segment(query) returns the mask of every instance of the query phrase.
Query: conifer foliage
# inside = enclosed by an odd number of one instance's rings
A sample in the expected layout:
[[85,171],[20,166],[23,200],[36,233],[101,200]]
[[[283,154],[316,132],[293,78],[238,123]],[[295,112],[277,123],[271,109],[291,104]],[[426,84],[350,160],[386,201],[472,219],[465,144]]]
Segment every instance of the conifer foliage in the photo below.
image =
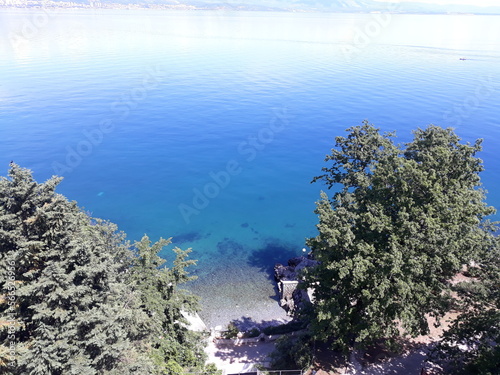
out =
[[392,139],[395,134],[382,134],[367,121],[362,125],[348,129],[348,137],[336,137],[336,146],[326,158],[328,165],[314,181],[321,180],[337,192],[330,198],[323,192],[316,211],[319,217],[318,236],[307,241],[320,265],[306,273],[306,284],[315,290],[315,302],[312,318],[315,337],[321,339],[335,338],[337,346],[346,350],[369,344],[380,338],[389,338],[405,334],[412,336],[427,333],[429,329],[426,314],[440,318],[450,307],[451,300],[449,280],[462,269],[463,265],[476,260],[491,247],[494,228],[483,219],[495,211],[484,203],[485,193],[481,186],[479,174],[483,169],[482,161],[474,155],[482,149],[479,140],[472,144],[463,144],[453,130],[432,126],[414,131],[414,140],[404,145],[395,145]]
[[[131,247],[113,223],[89,217],[77,205],[54,191],[61,179],[54,177],[40,184],[34,180],[30,171],[11,162],[8,178],[0,178],[0,311],[1,317],[0,344],[0,373],[33,375],[140,374],[163,374],[181,372],[182,366],[203,364],[203,359],[198,350],[194,355],[190,351],[198,345],[188,344],[189,333],[182,325],[179,311],[197,308],[192,298],[177,289],[177,284],[190,280],[185,268],[193,262],[186,259],[188,252],[176,250],[178,256],[173,269],[158,270],[162,263],[156,253],[166,242],[162,241],[150,247],[147,237],[137,244],[138,254],[134,254]],[[164,365],[170,361],[172,369]]]
[[198,301],[196,297],[184,290],[176,287],[196,278],[187,273],[186,268],[197,262],[186,259],[191,251],[174,248],[176,256],[172,268],[163,267],[166,261],[158,255],[162,248],[170,244],[170,239],[161,239],[152,245],[149,237],[145,235],[135,246],[137,256],[134,260],[130,280],[133,286],[140,294],[140,307],[146,314],[148,318],[148,341],[151,346],[150,355],[156,365],[157,373],[176,373],[175,369],[183,367],[197,368],[198,372],[202,369],[205,357],[202,335],[187,329],[188,323],[183,314],[194,313],[198,310]]
[[[92,220],[74,204],[54,191],[61,178],[52,178],[41,185],[34,181],[30,171],[13,164],[9,172],[9,179],[3,178],[0,182],[0,241],[2,272],[5,272],[6,259],[14,264],[16,286],[14,311],[15,325],[16,356],[9,364],[20,374],[82,374],[111,373],[118,369],[127,373],[141,370],[136,365],[146,362],[133,360],[140,355],[127,335],[132,319],[128,293],[123,282],[130,256],[121,236],[113,225],[105,222]],[[6,294],[6,283],[2,283],[2,294]]]

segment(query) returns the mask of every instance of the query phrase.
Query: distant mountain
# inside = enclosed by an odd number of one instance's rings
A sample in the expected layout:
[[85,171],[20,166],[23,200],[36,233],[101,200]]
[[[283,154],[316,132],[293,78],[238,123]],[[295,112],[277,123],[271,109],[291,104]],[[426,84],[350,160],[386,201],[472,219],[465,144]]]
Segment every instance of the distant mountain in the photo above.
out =
[[[418,1],[410,2],[384,2],[372,0],[180,0],[174,2],[186,4],[209,7],[221,7],[229,9],[246,8],[250,7],[285,10],[325,11],[346,12],[378,12],[391,11],[405,13],[463,13],[486,14],[500,14],[500,5],[492,7],[482,7],[474,5],[463,5],[459,4],[449,5],[440,5],[424,3]],[[160,2],[163,0],[135,0],[138,1]]]
[[216,0],[201,0],[197,3],[229,5],[247,5],[262,6],[282,9],[287,10],[311,10],[326,11],[361,12],[392,11],[404,13],[464,13],[487,14],[500,14],[500,1],[498,6],[490,7],[482,7],[474,5],[463,5],[459,4],[449,5],[438,5],[419,2],[418,0],[411,2],[383,2],[372,0],[228,0],[224,1]]

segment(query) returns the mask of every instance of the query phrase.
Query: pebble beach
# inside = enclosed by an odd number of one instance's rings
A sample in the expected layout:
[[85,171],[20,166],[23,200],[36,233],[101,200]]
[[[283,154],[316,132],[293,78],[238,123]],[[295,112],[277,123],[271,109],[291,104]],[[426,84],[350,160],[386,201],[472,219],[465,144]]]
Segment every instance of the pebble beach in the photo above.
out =
[[214,328],[218,326],[225,327],[234,320],[240,329],[248,329],[254,326],[264,326],[281,324],[292,320],[279,305],[279,299],[277,287],[273,277],[270,273],[240,262],[231,262],[231,264],[222,266],[216,264],[206,265],[205,272],[195,281],[189,284],[189,289],[200,297],[201,311],[200,316],[208,328]]

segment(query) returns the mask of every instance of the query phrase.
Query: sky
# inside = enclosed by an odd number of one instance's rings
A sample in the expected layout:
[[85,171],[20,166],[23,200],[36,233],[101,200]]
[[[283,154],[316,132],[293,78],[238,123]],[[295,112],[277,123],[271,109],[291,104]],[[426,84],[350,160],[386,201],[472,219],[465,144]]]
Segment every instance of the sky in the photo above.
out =
[[500,0],[398,0],[400,1],[394,0],[374,0],[380,2],[397,2],[401,3],[410,2],[414,2],[430,4],[441,5],[448,5],[453,4],[464,5],[487,6],[500,6]]

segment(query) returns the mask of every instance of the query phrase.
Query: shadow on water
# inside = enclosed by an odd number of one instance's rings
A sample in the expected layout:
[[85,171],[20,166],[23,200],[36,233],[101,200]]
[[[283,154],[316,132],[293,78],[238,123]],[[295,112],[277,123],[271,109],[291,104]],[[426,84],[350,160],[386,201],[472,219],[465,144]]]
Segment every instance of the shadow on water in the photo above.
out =
[[248,259],[248,264],[253,267],[257,267],[268,275],[269,279],[274,280],[274,267],[276,263],[287,264],[288,259],[298,256],[297,252],[292,249],[292,246],[288,246],[278,242],[277,240],[272,239],[265,244],[265,247],[259,249],[252,252]]
[[247,252],[247,248],[242,244],[226,236],[223,240],[218,242],[216,246],[217,252],[220,256],[226,257],[228,256],[237,258],[243,256]]
[[189,232],[185,233],[175,236],[173,236],[172,241],[173,244],[176,245],[192,242],[206,238],[211,235],[209,234],[211,233],[205,234],[199,232],[193,231],[194,232]]

